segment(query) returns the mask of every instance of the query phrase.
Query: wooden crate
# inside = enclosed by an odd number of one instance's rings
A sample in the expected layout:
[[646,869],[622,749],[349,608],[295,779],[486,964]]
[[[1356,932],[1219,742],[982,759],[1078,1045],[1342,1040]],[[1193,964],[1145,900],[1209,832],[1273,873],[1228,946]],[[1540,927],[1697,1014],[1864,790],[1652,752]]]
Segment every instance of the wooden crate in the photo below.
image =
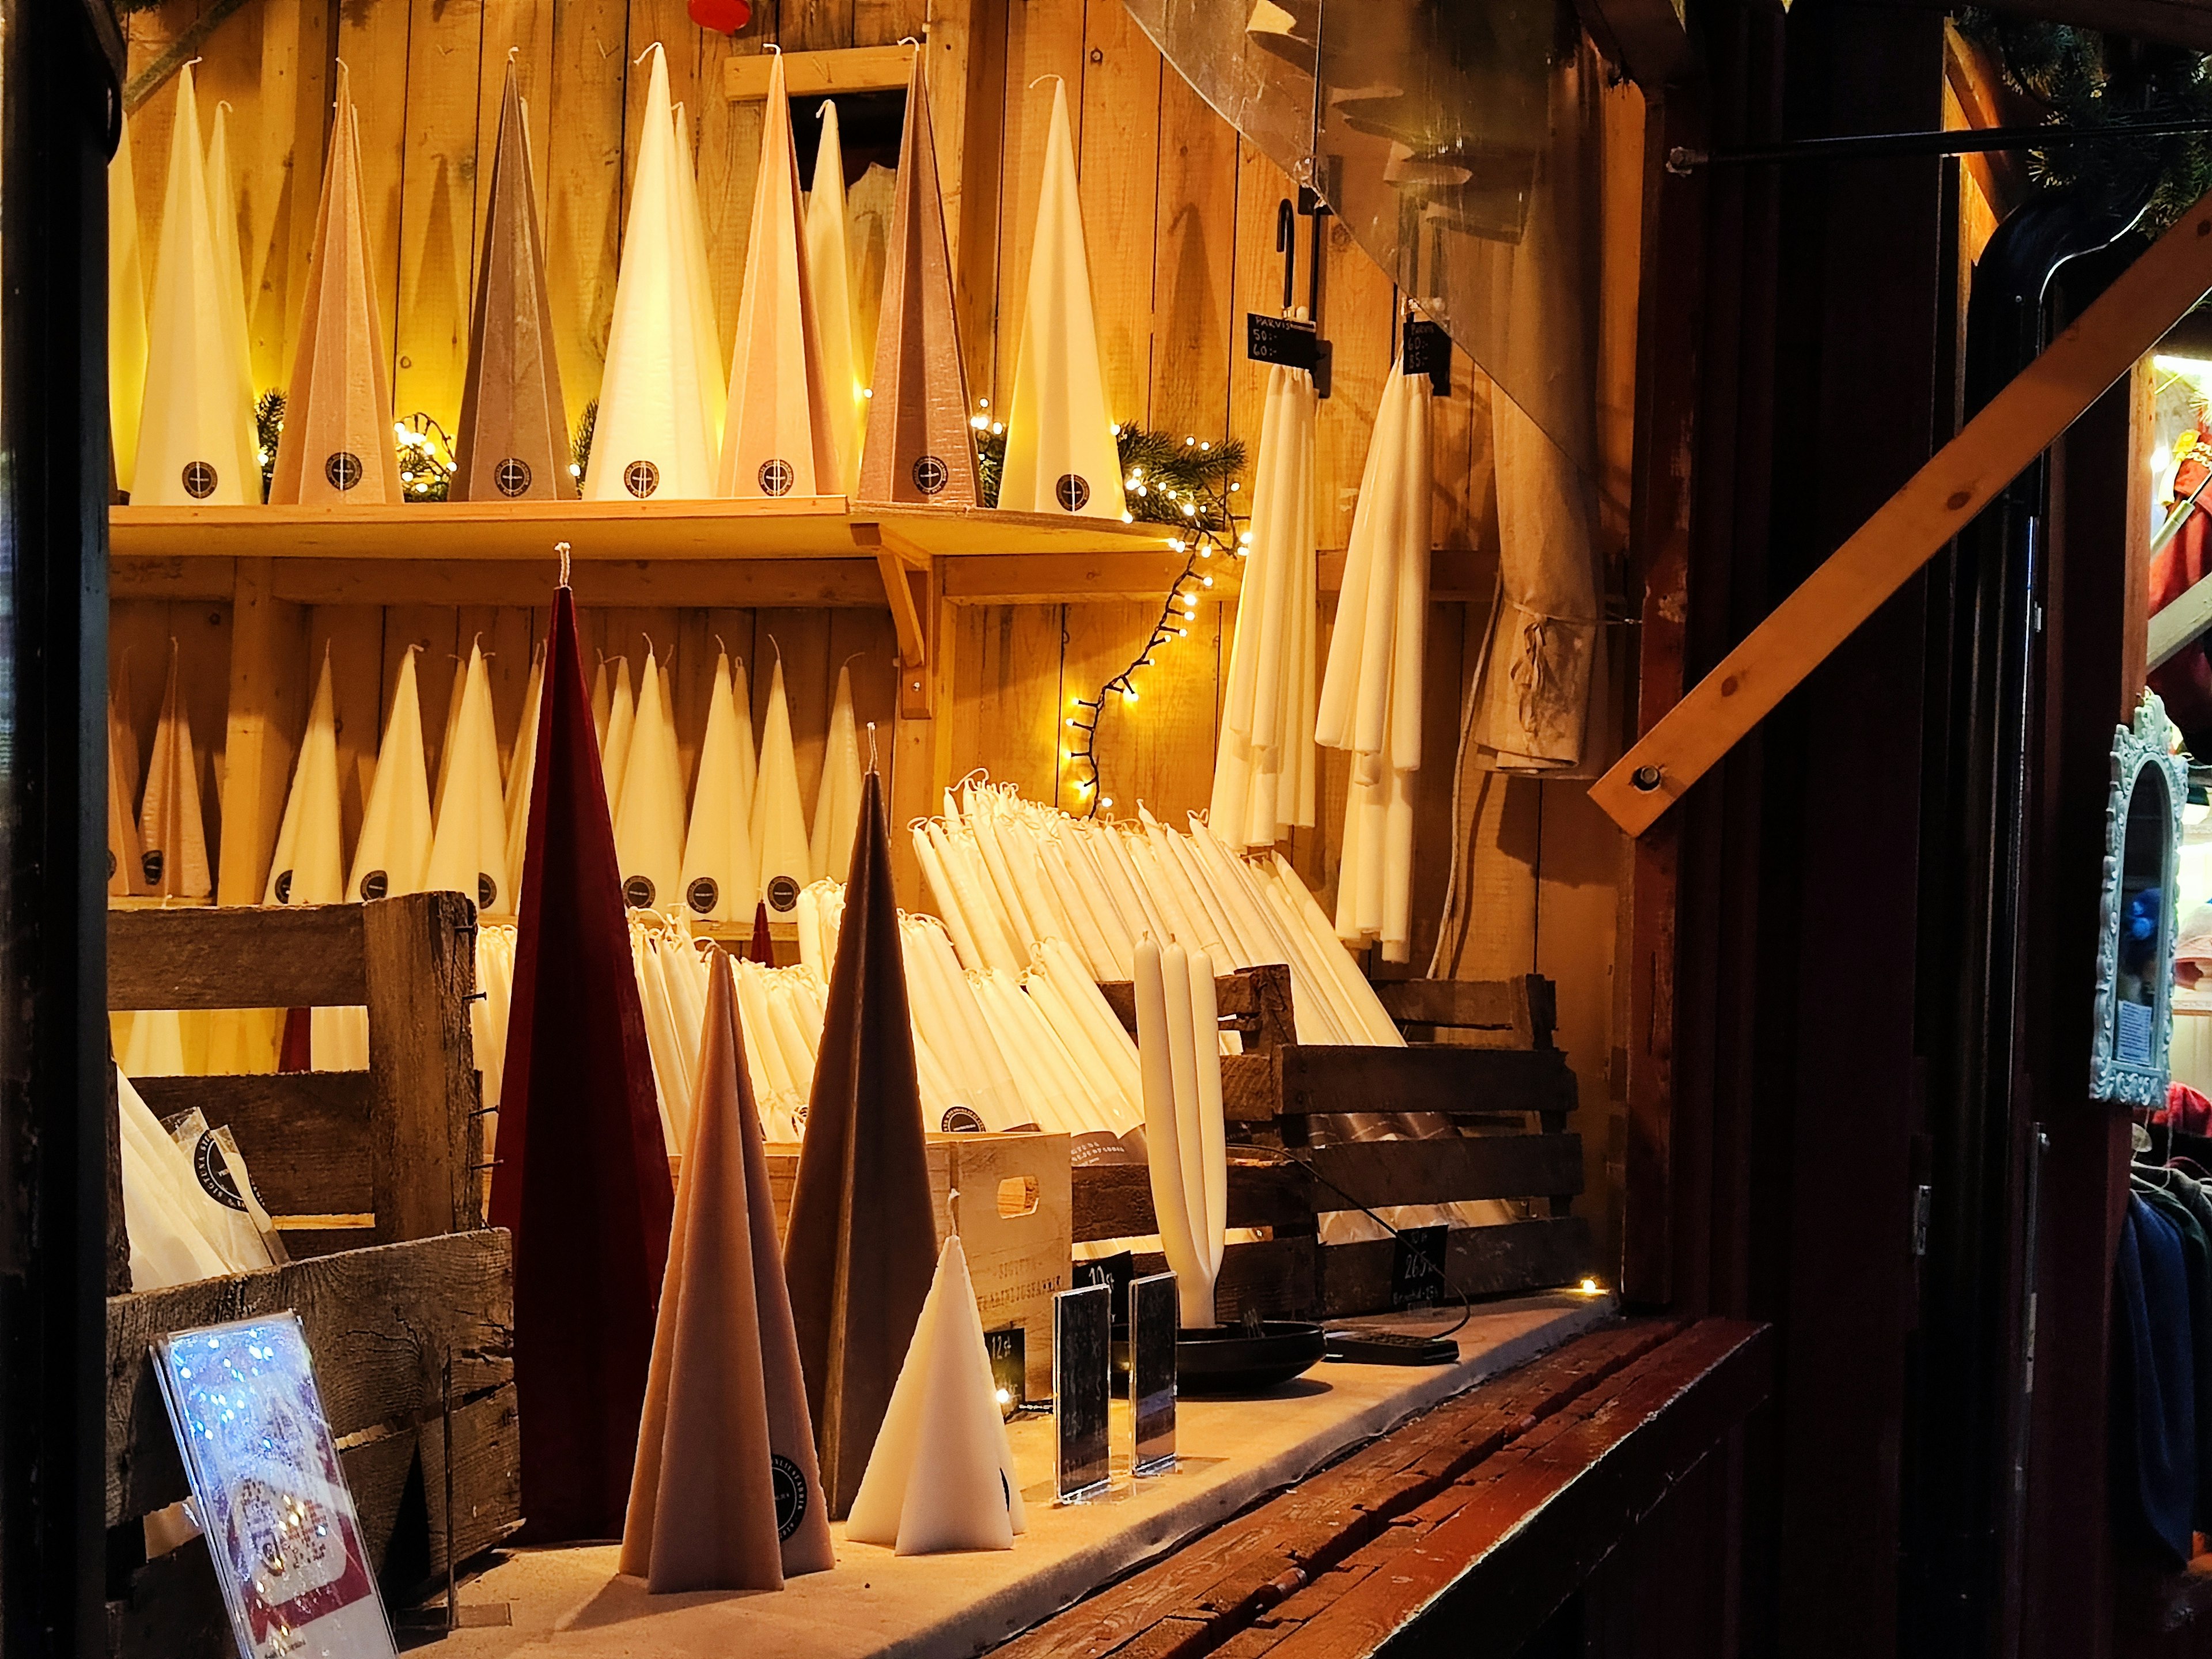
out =
[[[319,1389],[370,1550],[389,1597],[409,1595],[445,1574],[448,1553],[463,1561],[506,1538],[521,1522],[518,1432],[512,1358],[513,1288],[508,1235],[483,1230],[325,1255],[257,1273],[108,1298],[106,1517],[112,1532],[108,1650],[118,1659],[220,1659],[236,1651],[204,1544],[197,1540],[149,1562],[143,1561],[141,1518],[187,1496],[186,1480],[148,1352],[158,1334],[291,1310],[300,1316],[315,1364]],[[447,1503],[448,1457],[453,1504]]]
[[[1390,1239],[1322,1246],[1316,1218],[1328,1211],[1503,1199],[1538,1200],[1549,1213],[1501,1224],[1451,1229],[1446,1266],[1447,1281],[1468,1296],[1503,1294],[1574,1283],[1595,1267],[1588,1223],[1571,1212],[1583,1180],[1580,1138],[1565,1128],[1577,1091],[1565,1054],[1552,1045],[1553,987],[1540,975],[1497,982],[1401,981],[1376,988],[1394,1017],[1441,1040],[1395,1048],[1297,1043],[1288,969],[1270,964],[1218,978],[1216,996],[1224,1020],[1243,1032],[1246,1054],[1223,1058],[1224,1101],[1231,1135],[1249,1145],[1231,1152],[1229,1226],[1273,1228],[1272,1239],[1230,1247],[1217,1292],[1219,1316],[1231,1319],[1248,1304],[1270,1315],[1333,1318],[1387,1309],[1395,1244]],[[1156,1227],[1146,1170],[1113,1168],[1075,1171],[1075,1238],[1086,1240],[1147,1234]],[[1426,1114],[1450,1120],[1463,1138],[1350,1141],[1330,1133],[1329,1119],[1346,1114]],[[1135,1028],[1133,988],[1123,982],[1100,988],[1130,1030]]]
[[112,910],[109,916],[108,1006],[116,1011],[367,1006],[370,1061],[367,1071],[136,1079],[133,1085],[158,1116],[201,1109],[211,1127],[231,1127],[257,1190],[295,1255],[464,1231],[482,1224],[482,1105],[467,1005],[475,993],[475,918],[470,901],[457,893],[434,891],[353,905]]
[[[1070,1136],[1055,1133],[929,1133],[926,1146],[939,1244],[951,1232],[949,1194],[959,1192],[959,1229],[986,1331],[1017,1325],[1024,1331],[1026,1389],[1030,1399],[1045,1399],[1052,1394],[1053,1296],[1069,1286],[1072,1261]],[[780,1238],[786,1230],[800,1151],[795,1143],[769,1146],[769,1179]]]

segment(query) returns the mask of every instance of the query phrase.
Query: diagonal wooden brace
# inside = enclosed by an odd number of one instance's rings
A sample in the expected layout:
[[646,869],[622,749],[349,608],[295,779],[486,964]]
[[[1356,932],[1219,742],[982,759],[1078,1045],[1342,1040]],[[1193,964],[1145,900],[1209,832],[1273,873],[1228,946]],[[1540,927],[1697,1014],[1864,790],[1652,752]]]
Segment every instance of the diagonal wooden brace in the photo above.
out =
[[2212,287],[2212,192],[2197,202],[1856,532],[1664,715],[1590,790],[1592,799],[1629,834],[1639,836],[2152,348]]
[[854,522],[850,528],[855,544],[873,550],[894,624],[899,653],[899,708],[902,719],[927,719],[932,717],[933,700],[928,655],[928,633],[913,584],[919,578],[925,597],[928,594],[932,560],[927,551],[876,523]]

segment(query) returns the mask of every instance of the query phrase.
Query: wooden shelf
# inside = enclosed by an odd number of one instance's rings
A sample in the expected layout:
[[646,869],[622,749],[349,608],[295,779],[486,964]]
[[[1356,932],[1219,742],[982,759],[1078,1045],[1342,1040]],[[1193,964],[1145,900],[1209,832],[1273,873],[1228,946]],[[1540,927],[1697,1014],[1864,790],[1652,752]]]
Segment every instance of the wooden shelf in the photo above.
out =
[[920,574],[941,562],[943,598],[956,603],[1008,603],[1158,597],[1182,568],[1166,526],[990,509],[870,507],[836,495],[765,501],[436,503],[337,508],[119,507],[111,509],[112,590],[117,596],[215,600],[232,597],[238,560],[269,559],[270,596],[300,604],[511,604],[538,585],[550,590],[556,541],[570,543],[574,589],[585,605],[880,606],[887,602],[883,571],[891,562]]

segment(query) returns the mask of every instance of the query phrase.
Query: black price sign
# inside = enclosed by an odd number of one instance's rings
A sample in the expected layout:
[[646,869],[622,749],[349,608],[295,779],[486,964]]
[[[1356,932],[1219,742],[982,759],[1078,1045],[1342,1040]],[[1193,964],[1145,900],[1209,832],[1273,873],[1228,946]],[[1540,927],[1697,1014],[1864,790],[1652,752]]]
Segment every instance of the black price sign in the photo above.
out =
[[1395,1241],[1390,1300],[1392,1310],[1425,1308],[1437,1305],[1446,1295],[1444,1267],[1449,1228],[1443,1225],[1400,1230]]

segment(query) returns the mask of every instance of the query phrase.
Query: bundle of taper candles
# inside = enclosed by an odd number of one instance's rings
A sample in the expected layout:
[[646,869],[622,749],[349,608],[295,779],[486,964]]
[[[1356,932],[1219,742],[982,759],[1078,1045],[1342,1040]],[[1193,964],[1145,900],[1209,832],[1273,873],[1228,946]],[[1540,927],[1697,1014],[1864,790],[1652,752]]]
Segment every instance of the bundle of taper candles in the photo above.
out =
[[[978,507],[981,499],[921,51],[913,56],[872,366],[856,317],[836,106],[826,106],[811,194],[802,197],[781,56],[772,58],[734,340],[726,347],[717,322],[690,127],[655,44],[634,158],[587,465],[574,465],[523,100],[510,63],[488,177],[467,368],[455,432],[451,467],[435,464],[453,501],[837,496],[924,506]],[[149,312],[128,131],[110,173],[112,398],[116,481],[137,505],[258,506],[264,495],[239,225],[222,109],[204,151],[191,68],[180,69]],[[410,428],[397,428],[410,460],[399,458],[358,129],[342,63],[306,298],[267,498],[276,504],[386,503],[432,492],[432,473]],[[999,507],[1121,520],[1127,518],[1114,425],[1106,411],[1066,93],[1055,82]]]

